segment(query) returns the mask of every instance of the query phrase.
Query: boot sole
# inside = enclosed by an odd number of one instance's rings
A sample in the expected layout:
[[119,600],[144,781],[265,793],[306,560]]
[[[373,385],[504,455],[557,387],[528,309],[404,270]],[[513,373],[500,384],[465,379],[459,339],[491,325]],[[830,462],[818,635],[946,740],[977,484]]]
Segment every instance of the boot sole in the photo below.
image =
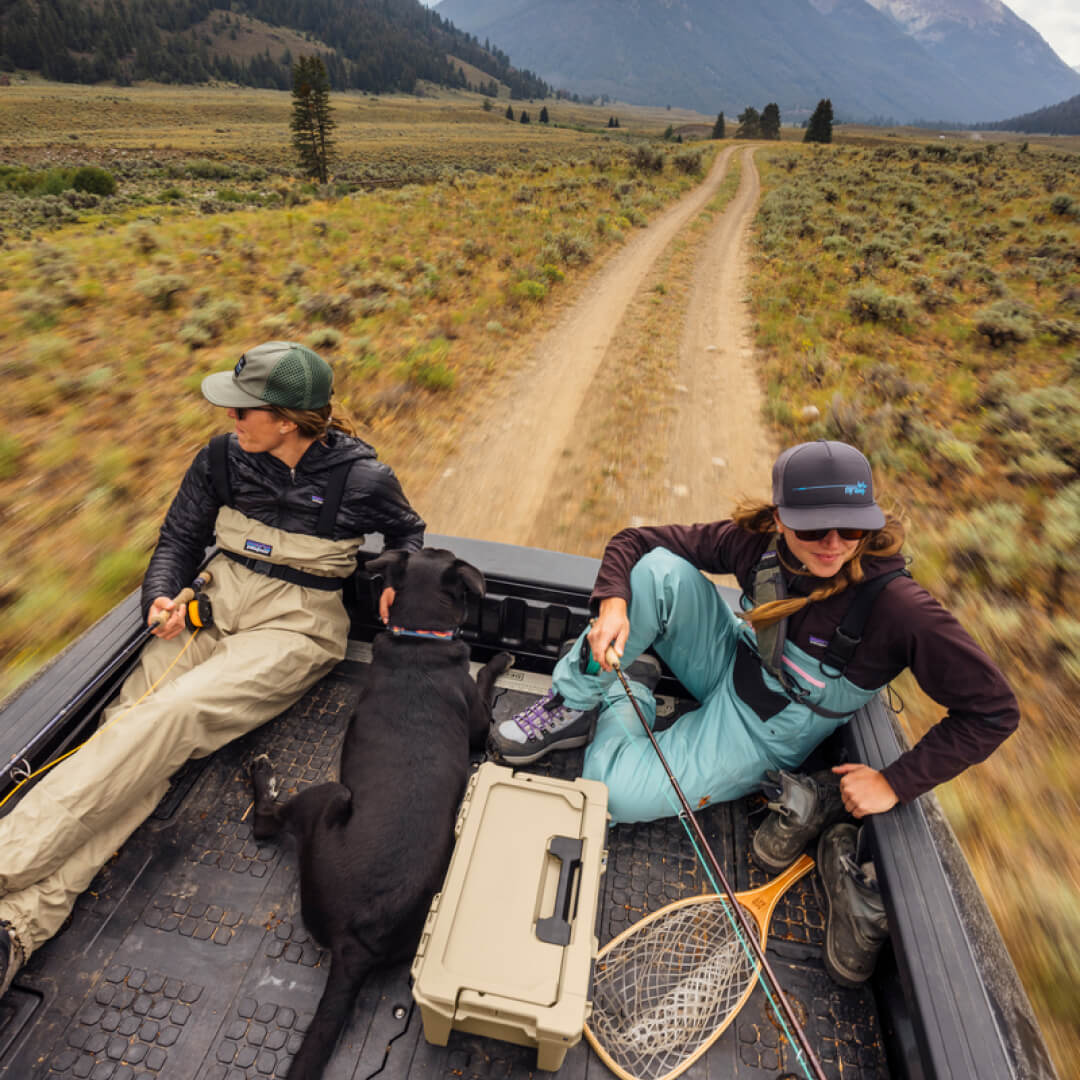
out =
[[[862,975],[853,975],[839,963],[831,953],[829,942],[828,928],[832,915],[832,904],[828,888],[822,887],[826,902],[826,929],[823,953],[823,963],[827,972],[834,981],[840,985],[851,988],[857,988],[863,986],[872,975],[872,971]],[[816,850],[819,873],[823,863],[820,839]]]
[[779,873],[785,870],[794,863],[801,853],[802,849],[784,861],[778,862],[765,857],[758,849],[756,845],[757,832],[751,842],[751,859],[759,869],[774,873]]
[[592,733],[552,744],[531,755],[509,755],[495,751],[488,751],[496,761],[511,765],[519,765],[530,764],[555,751],[574,749],[588,744],[592,738]]

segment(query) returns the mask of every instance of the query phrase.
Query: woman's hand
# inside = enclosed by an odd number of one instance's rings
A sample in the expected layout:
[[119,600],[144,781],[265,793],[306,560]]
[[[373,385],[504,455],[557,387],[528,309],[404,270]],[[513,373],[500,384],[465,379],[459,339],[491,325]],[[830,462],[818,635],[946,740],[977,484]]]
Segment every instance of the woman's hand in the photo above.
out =
[[[166,640],[176,637],[185,627],[186,622],[184,609],[182,605],[178,605],[171,599],[161,595],[154,600],[148,613],[147,621],[153,635]],[[162,620],[159,626],[157,620]]]
[[845,809],[858,819],[868,815],[886,812],[895,806],[899,800],[886,778],[878,771],[860,763],[850,763],[833,767],[832,772],[842,777],[840,785],[840,791]]
[[627,601],[620,597],[610,597],[601,600],[598,616],[593,622],[587,637],[593,657],[600,665],[602,670],[610,672],[614,668],[607,662],[606,653],[610,646],[621,659],[631,625],[627,616]]
[[394,589],[390,587],[385,587],[380,595],[379,606],[379,617],[384,625],[388,625],[390,614],[390,610],[395,598],[396,594]]

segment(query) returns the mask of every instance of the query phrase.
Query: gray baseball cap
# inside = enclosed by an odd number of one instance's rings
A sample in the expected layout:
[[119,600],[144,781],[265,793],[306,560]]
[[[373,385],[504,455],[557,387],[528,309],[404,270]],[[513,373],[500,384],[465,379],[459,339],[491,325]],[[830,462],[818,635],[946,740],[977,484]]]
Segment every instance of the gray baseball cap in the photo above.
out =
[[799,444],[786,450],[776,460],[773,470],[773,501],[783,524],[794,529],[848,528],[881,529],[885,523],[885,515],[874,500],[871,466],[865,456],[852,446],[838,441],[821,440]]
[[333,373],[329,365],[311,349],[297,343],[273,341],[256,346],[245,352],[231,371],[214,373],[204,379],[200,387],[204,397],[216,406],[231,408],[257,408],[272,405],[296,409],[318,409],[329,403],[332,391]]

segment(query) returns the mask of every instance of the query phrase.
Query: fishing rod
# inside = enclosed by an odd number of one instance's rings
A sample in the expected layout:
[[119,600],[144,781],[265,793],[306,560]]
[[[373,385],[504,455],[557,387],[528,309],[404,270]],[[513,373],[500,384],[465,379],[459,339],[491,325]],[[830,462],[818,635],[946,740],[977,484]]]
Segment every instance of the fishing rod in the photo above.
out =
[[741,907],[686,798],[659,745],[651,728],[635,698],[621,666],[620,659],[612,646],[608,646],[605,655],[606,662],[612,667],[641,723],[675,793],[682,808],[682,819],[693,835],[695,841],[710,870],[720,882],[728,898],[735,917],[743,933],[772,988],[779,1003],[779,1007],[796,1038],[800,1051],[812,1070],[817,1080],[826,1080],[822,1067],[793,1011],[756,935]]
[[[28,743],[10,758],[2,772],[17,782],[26,778],[16,772],[21,768],[26,775],[30,770],[29,763],[36,750],[48,741],[71,715],[114,677],[137,654],[154,631],[168,621],[171,611],[161,611],[145,626],[138,628],[121,647],[120,651],[87,683],[65,702]],[[201,627],[212,625],[212,610],[209,599],[200,593],[212,580],[211,571],[203,569],[190,585],[182,589],[173,599],[174,608],[184,608],[186,618],[192,626]]]

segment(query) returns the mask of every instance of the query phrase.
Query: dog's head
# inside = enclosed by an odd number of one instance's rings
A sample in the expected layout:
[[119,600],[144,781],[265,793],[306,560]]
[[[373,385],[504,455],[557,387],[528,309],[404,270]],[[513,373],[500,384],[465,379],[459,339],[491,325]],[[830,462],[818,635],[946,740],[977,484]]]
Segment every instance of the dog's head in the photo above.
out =
[[384,587],[394,588],[395,594],[391,615],[391,623],[413,630],[453,631],[463,623],[466,613],[466,592],[484,596],[485,582],[481,572],[449,550],[426,548],[416,552],[388,551],[367,562],[365,568],[369,574],[382,576]]

